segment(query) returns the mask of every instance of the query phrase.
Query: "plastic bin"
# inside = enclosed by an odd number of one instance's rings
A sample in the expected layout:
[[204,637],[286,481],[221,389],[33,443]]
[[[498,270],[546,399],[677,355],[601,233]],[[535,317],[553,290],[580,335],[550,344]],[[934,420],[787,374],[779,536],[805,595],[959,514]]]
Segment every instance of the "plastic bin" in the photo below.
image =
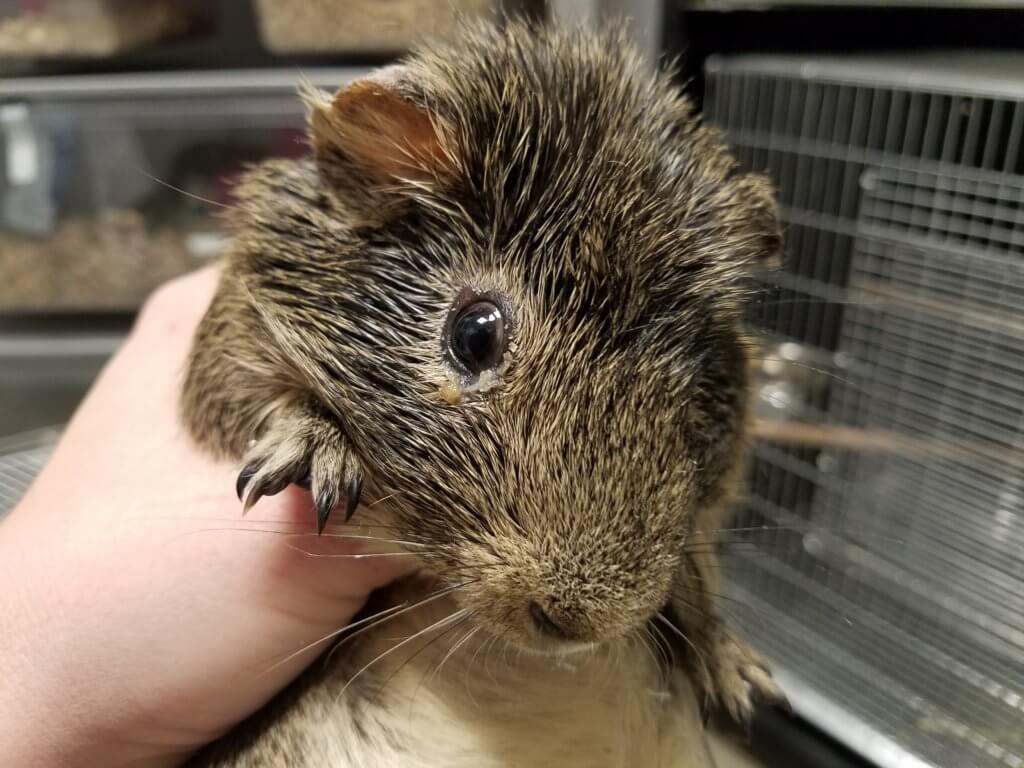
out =
[[406,50],[417,37],[442,33],[451,27],[458,14],[469,16],[485,14],[498,8],[501,4],[493,0],[254,0],[264,46],[279,54],[313,53],[393,53]]
[[[304,138],[305,116],[295,88],[300,74],[289,71],[242,72],[29,78],[0,81],[0,315],[64,311],[132,311],[156,285],[219,254],[221,239],[220,212],[231,200],[232,180],[245,165],[271,156],[298,156],[308,151]],[[303,73],[316,84],[331,90],[361,73],[355,70],[314,70]]]
[[43,57],[52,56],[105,57],[153,43],[189,31],[204,17],[195,2],[183,0],[0,0],[0,57]]

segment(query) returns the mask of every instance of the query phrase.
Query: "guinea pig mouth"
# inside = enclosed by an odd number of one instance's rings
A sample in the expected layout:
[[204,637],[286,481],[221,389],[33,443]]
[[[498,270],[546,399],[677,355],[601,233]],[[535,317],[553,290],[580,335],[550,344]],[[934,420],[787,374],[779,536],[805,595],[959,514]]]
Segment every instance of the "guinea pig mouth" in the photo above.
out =
[[592,649],[598,644],[595,640],[578,635],[576,630],[551,615],[539,601],[533,600],[528,602],[526,611],[531,629],[530,643],[523,645],[523,649],[528,652],[561,655],[568,655]]
[[635,625],[627,626],[615,620],[609,620],[606,614],[591,615],[547,598],[528,599],[505,614],[507,631],[501,635],[519,650],[527,654],[563,657],[594,650],[621,641],[630,636],[640,637],[648,620],[640,618]]

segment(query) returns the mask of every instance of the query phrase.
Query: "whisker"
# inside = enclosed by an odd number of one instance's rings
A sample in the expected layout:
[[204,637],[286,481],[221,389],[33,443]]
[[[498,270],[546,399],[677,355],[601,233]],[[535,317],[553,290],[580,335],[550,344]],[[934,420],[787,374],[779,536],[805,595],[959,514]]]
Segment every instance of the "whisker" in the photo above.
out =
[[720,533],[737,532],[742,532],[780,530],[784,529],[777,526],[764,525],[760,526],[726,527],[710,529],[694,529],[690,531],[690,535],[695,535],[713,536]]
[[472,581],[465,584],[457,585],[439,590],[414,603],[407,601],[395,606],[389,607],[362,619],[348,624],[341,628],[293,653],[285,659],[278,663],[278,665],[318,644],[351,630],[357,630],[343,638],[339,642],[331,651],[324,663],[329,663],[332,655],[344,643],[391,620],[453,593]]
[[[737,598],[711,591],[705,591],[704,594],[711,598],[739,606],[748,611],[752,612],[752,616],[756,619],[758,628],[764,630],[767,626],[766,622],[770,620],[766,610],[749,604]],[[741,611],[726,611],[733,606],[720,604],[715,607],[720,614],[727,618],[732,619]],[[694,605],[695,613],[708,619],[717,619],[716,613],[701,610]]]
[[[751,306],[758,308],[771,308],[789,304],[817,304],[843,306],[865,307],[867,308],[884,306],[884,302],[879,300],[867,302],[862,298],[835,295],[830,297],[782,297],[771,299],[756,299]],[[774,290],[795,290],[791,288],[774,288]]]
[[[509,643],[505,639],[508,630],[504,629],[500,634],[495,636],[497,641],[502,642],[501,651],[501,663],[507,666],[507,655]],[[490,667],[488,662],[493,660],[494,656],[485,657],[484,667],[496,689],[501,687],[493,672]],[[511,618],[514,609],[508,608],[503,615],[503,624]]]
[[261,675],[266,674],[270,672],[298,656],[318,645],[336,637],[341,634],[351,629],[364,625],[371,620],[379,618],[383,615],[392,613],[408,605],[408,602],[397,606],[390,607],[370,616],[352,623],[347,624],[323,637],[306,645],[299,649],[291,653],[264,671]]
[[[412,604],[404,603],[399,606],[400,610],[385,616],[374,622],[361,627],[351,634],[342,638],[328,654],[325,663],[329,663],[334,654],[344,644],[364,633],[375,628],[384,623],[427,604],[451,594],[460,589],[473,583],[473,580],[464,583],[440,589],[417,602]],[[371,616],[367,620],[375,619],[391,609],[387,609]]]
[[446,662],[465,644],[482,628],[477,626],[467,632],[448,652],[442,659],[435,670],[433,676],[439,675],[441,669]]
[[683,631],[661,614],[659,613],[654,616],[677,635],[693,650],[706,673],[709,679],[713,679],[704,655],[700,650]]
[[479,644],[476,650],[471,658],[470,662],[467,666],[464,678],[464,686],[471,694],[471,689],[469,683],[469,673],[471,668],[477,661],[479,656],[482,651],[486,654],[492,649],[498,635],[492,634],[488,640]]
[[285,546],[301,553],[310,558],[341,559],[347,559],[360,560],[377,558],[400,557],[418,557],[423,553],[419,552],[380,552],[358,553],[316,553],[293,545],[285,541]]
[[[469,613],[444,631],[439,635],[433,638],[404,661],[388,678],[382,687],[385,687],[396,674],[402,669],[427,649],[432,647],[439,642],[450,633],[456,630],[472,618],[473,613]],[[411,721],[412,715],[412,708],[419,692],[430,673],[429,668],[420,678],[415,689],[409,699],[409,710],[408,717]]]
[[400,526],[393,524],[374,523],[362,522],[355,522],[345,523],[341,522],[333,523],[329,522],[324,529],[328,531],[334,530],[357,529],[355,530],[364,529],[373,530],[377,529],[384,530],[400,530]]
[[[331,534],[325,533],[320,535],[320,538],[335,538],[355,540],[365,540],[396,544],[404,546],[424,547],[429,546],[421,542],[417,542],[395,539],[388,539],[372,536],[349,534]],[[317,534],[307,534],[311,536]]]
[[672,665],[672,660],[665,651],[663,645],[657,642],[651,629],[651,625],[649,622],[640,628],[640,642],[644,643],[654,660],[654,669],[661,670],[668,670]]
[[[263,518],[256,518],[247,514],[243,519],[239,516],[214,516],[206,517],[190,516],[184,518],[176,515],[160,516],[147,516],[141,519],[159,521],[192,522],[250,523],[297,527],[306,527],[310,525],[310,521]],[[396,525],[373,523],[354,522],[352,523],[328,523],[325,530],[336,529],[399,529]],[[208,497],[211,501],[219,499],[219,495]],[[238,529],[245,529],[245,525],[238,525]],[[194,502],[198,500],[194,496],[190,501]]]
[[289,530],[280,530],[265,528],[250,527],[244,526],[220,527],[209,527],[189,530],[167,539],[167,543],[178,541],[184,538],[205,533],[221,533],[225,532],[240,533],[272,534],[284,537],[311,537],[341,539],[360,541],[372,541],[414,547],[424,547],[428,546],[422,543],[365,535],[324,533],[318,536],[315,532],[305,533],[299,533]]
[[752,556],[761,557],[769,557],[773,554],[751,542],[733,542],[723,541],[715,543],[699,543],[693,546],[683,546],[683,552],[692,555],[711,555],[716,554],[724,556],[733,555],[748,557]]
[[765,609],[751,605],[737,598],[717,592],[708,591],[704,593],[713,598],[723,600],[740,606],[747,610],[763,616],[767,616]]
[[759,362],[779,362],[787,366],[794,366],[831,379],[844,384],[851,384],[853,380],[828,369],[799,361],[785,358],[778,356],[769,356],[765,357],[751,356],[748,359]]
[[642,646],[649,656],[654,666],[655,670],[661,670],[665,668],[653,650],[649,641],[652,639],[648,636],[646,625],[638,630],[637,642]]
[[335,699],[335,705],[340,700],[350,686],[367,670],[382,659],[426,634],[465,617],[469,613],[468,609],[459,609],[399,642],[375,657],[356,672],[345,684]]
[[203,533],[233,532],[240,533],[251,533],[272,534],[285,535],[292,534],[292,531],[283,531],[250,527],[238,526],[233,527],[223,527],[195,529],[181,533],[180,535],[168,539],[168,541],[177,541],[183,538]]
[[[481,650],[488,644],[489,640],[485,639],[484,641],[477,643],[477,647],[467,664],[464,665],[463,670],[462,685],[464,690],[475,708],[480,706],[473,691],[473,686],[470,685],[470,675],[472,668],[476,661]],[[474,634],[483,627],[478,626],[474,630]]]
[[147,172],[140,167],[136,167],[137,171],[148,178],[152,181],[162,186],[192,199],[220,208],[230,210],[231,206],[208,199],[185,190],[160,179]]
[[[715,618],[714,613],[704,609],[696,604],[685,600],[676,595],[673,599],[675,603],[679,603],[698,616],[702,618],[711,619]],[[713,594],[705,591],[701,594]]]
[[[806,522],[802,524],[790,524],[778,523],[750,526],[726,527],[701,531],[701,535],[710,536],[720,533],[748,533],[767,534],[771,532],[797,533],[804,535],[810,535],[821,534],[847,541],[862,539],[901,545],[906,543],[906,537],[881,534],[869,531],[851,531],[844,527],[824,525],[816,522]],[[727,538],[723,538],[721,542],[725,544],[746,543],[755,543],[744,539],[734,542]],[[758,537],[749,537],[754,540]]]
[[484,668],[495,687],[498,687],[498,682],[490,668],[489,662],[493,657],[492,652],[500,641],[502,644],[502,649],[504,649],[504,643],[502,635],[494,635],[487,652],[484,657]]
[[[453,624],[438,635],[432,638],[401,663],[388,677],[381,686],[382,689],[387,687],[391,680],[403,669],[423,653],[438,643],[450,633],[456,630],[469,619],[469,614]],[[428,674],[428,669],[420,678],[413,692],[409,697],[409,708],[407,718],[411,720],[413,707],[417,696]]]
[[659,651],[659,655],[665,659],[665,669],[668,670],[672,668],[672,646],[659,627],[655,623],[650,623],[649,628],[652,633],[652,640],[653,638]]

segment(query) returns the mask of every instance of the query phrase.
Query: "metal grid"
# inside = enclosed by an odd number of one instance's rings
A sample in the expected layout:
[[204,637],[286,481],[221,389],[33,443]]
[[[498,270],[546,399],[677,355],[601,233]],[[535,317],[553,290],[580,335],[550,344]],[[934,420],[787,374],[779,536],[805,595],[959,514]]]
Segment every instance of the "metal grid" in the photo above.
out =
[[30,434],[0,439],[0,518],[6,515],[18,502],[49,457],[58,434],[57,430],[41,430]]
[[[838,7],[848,10],[853,4],[848,0],[678,0],[680,6],[692,10],[729,11],[760,11],[806,7],[821,8]],[[1017,8],[1024,5],[1020,0],[900,0],[899,6],[903,8],[971,8],[984,9]],[[893,6],[892,0],[858,0],[854,6],[861,8]]]
[[772,420],[774,437],[757,445],[748,501],[725,548],[727,607],[780,670],[799,711],[882,766],[932,765],[950,768],[1024,766],[1024,152],[1024,58],[811,60],[768,56],[713,60],[708,67],[706,114],[726,131],[745,167],[770,173],[779,185],[788,241],[785,271],[765,281],[765,298],[756,314],[769,342],[762,368],[761,417]]

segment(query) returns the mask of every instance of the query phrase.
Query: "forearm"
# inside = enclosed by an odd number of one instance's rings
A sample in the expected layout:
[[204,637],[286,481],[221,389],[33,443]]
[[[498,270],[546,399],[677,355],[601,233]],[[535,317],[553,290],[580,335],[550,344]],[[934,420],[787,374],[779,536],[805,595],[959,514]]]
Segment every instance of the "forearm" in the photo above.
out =
[[[54,599],[60,596],[47,586],[50,577],[37,571],[38,559],[25,556],[26,548],[47,546],[45,540],[26,541],[22,516],[30,514],[28,509],[19,509],[0,525],[0,583],[2,591],[0,618],[0,635],[3,649],[0,655],[0,677],[3,693],[0,697],[0,765],[23,766],[71,766],[82,764],[74,757],[84,746],[80,709],[75,692],[68,690],[68,681],[63,680],[65,660],[59,657],[66,649],[66,633],[73,632],[73,627],[57,628],[53,623]],[[42,600],[40,588],[49,595]]]
[[117,569],[117,548],[89,550],[80,537],[48,535],[47,530],[61,517],[29,495],[0,526],[0,740],[0,766],[70,768],[173,765],[178,761],[174,755],[162,761],[150,761],[151,748],[143,748],[132,735],[132,719],[140,712],[136,686],[127,683],[133,665],[137,666],[139,652],[124,654],[122,646],[131,645],[129,590],[119,591],[122,585],[109,574]]

